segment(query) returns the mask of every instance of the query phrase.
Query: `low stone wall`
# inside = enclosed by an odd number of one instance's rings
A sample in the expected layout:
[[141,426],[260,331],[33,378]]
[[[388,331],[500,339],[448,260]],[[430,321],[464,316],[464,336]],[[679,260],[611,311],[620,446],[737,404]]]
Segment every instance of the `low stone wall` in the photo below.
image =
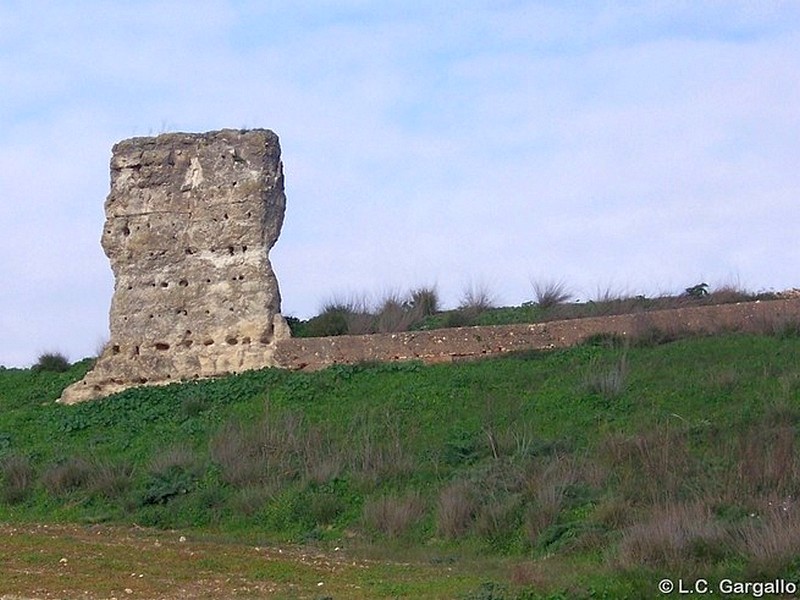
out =
[[351,364],[368,361],[385,362],[415,360],[431,363],[476,359],[517,351],[570,347],[595,334],[615,334],[623,337],[638,337],[654,330],[675,334],[690,333],[713,333],[725,331],[762,331],[800,320],[800,297],[786,300],[758,301],[732,304],[681,308],[621,315],[565,320],[534,324],[521,324],[497,326],[480,326],[385,334],[285,339],[278,342],[273,359],[282,367],[297,370],[316,370],[335,364]]

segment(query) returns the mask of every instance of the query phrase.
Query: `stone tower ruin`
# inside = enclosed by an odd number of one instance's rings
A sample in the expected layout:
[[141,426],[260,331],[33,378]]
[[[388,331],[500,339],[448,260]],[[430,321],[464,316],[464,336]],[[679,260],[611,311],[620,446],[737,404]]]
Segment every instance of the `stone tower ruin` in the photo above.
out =
[[116,279],[110,313],[110,341],[86,378],[65,389],[60,401],[68,404],[100,397],[134,386],[216,376],[274,365],[275,343],[291,334],[280,312],[280,293],[268,254],[278,237],[286,208],[278,136],[269,130],[251,130],[225,130],[199,134],[174,133],[122,141],[114,146],[111,162],[111,189],[105,204],[106,219],[101,241]]

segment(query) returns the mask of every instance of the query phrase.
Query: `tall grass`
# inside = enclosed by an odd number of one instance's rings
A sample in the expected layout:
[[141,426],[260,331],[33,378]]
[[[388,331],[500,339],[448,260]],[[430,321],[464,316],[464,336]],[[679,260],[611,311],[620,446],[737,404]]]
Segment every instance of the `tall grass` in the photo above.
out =
[[51,494],[58,495],[62,495],[88,486],[91,480],[93,469],[89,461],[80,457],[71,457],[66,460],[47,469],[42,476],[42,482],[45,487]]
[[768,577],[776,577],[786,572],[797,561],[797,550],[800,546],[800,509],[794,497],[774,497],[764,501],[760,510],[735,529],[739,551],[749,558],[748,572],[751,576]]
[[366,502],[363,509],[363,521],[368,528],[379,532],[389,537],[395,538],[403,536],[423,518],[426,512],[425,502],[421,495],[418,491],[412,491],[400,496],[394,495],[386,495],[371,499]]
[[390,333],[410,330],[419,325],[424,319],[437,313],[439,309],[438,291],[431,287],[419,287],[405,294],[395,291],[388,291],[375,302],[370,302],[366,295],[346,297],[337,297],[324,303],[319,314],[306,322],[293,321],[295,335],[310,337],[345,335],[357,335],[375,333]]
[[549,281],[532,281],[531,285],[533,288],[535,301],[538,306],[543,309],[551,309],[564,303],[571,299],[573,295],[567,288],[563,281],[547,280]]
[[473,317],[494,307],[495,305],[495,300],[494,296],[486,283],[480,282],[472,282],[466,285],[462,293],[461,300],[458,307],[461,312]]
[[439,494],[436,517],[437,533],[446,538],[458,538],[463,536],[469,531],[476,516],[479,504],[478,491],[473,483],[463,480],[457,480],[443,487]]
[[416,465],[413,455],[407,450],[402,430],[398,422],[378,413],[368,412],[363,415],[359,415],[351,422],[348,437],[350,441],[349,468],[357,481],[374,487],[384,481],[396,479],[412,474]]
[[239,488],[290,481],[300,476],[306,461],[304,455],[304,434],[301,418],[295,414],[287,414],[276,417],[269,413],[253,423],[246,423],[236,420],[227,421],[211,439],[210,454],[211,460],[220,467],[222,479],[229,484]]
[[11,454],[0,461],[0,498],[7,504],[16,504],[25,500],[31,492],[36,480],[33,466],[28,458],[24,456],[16,454]]
[[[664,293],[655,297],[614,291],[610,288],[599,289],[593,298],[584,302],[571,302],[575,295],[561,279],[531,280],[534,299],[519,306],[498,307],[495,295],[485,283],[470,283],[464,287],[460,301],[455,309],[446,309],[441,306],[435,287],[420,287],[405,293],[390,290],[372,302],[366,294],[334,298],[324,303],[319,314],[306,321],[289,318],[293,334],[300,337],[375,333],[476,325],[496,325],[516,323],[532,323],[556,320],[647,312],[658,310],[781,298],[780,294],[765,292],[757,293],[748,291],[737,284],[724,284],[716,287],[700,284],[687,288],[683,293],[672,294]],[[678,330],[646,331],[645,325],[638,337],[645,341],[649,334],[651,344],[662,343],[683,337],[687,332]],[[786,324],[775,323],[768,325],[788,335],[798,335],[797,319],[785,319]],[[747,323],[748,330],[763,331],[766,324]]]
[[82,373],[72,366],[69,375],[0,370],[0,518],[35,521],[65,518],[174,527],[213,525],[221,533],[277,541],[373,544],[409,548],[424,555],[497,554],[561,565],[590,565],[598,571],[639,578],[643,564],[653,569],[791,575],[796,563],[800,447],[796,433],[800,422],[800,346],[797,338],[737,333],[657,345],[620,345],[615,338],[549,353],[528,353],[480,362],[427,366],[408,364],[339,366],[312,374],[266,370],[218,380],[127,391],[106,401],[67,407],[41,402]]
[[632,568],[644,565],[656,568],[668,568],[677,569],[693,563],[705,563],[720,560],[733,552],[733,541],[731,534],[715,517],[709,505],[701,501],[685,503],[680,502],[657,505],[644,518],[624,531],[619,547],[618,558],[623,567]]
[[625,390],[627,376],[629,370],[627,358],[627,353],[623,353],[619,358],[615,360],[610,364],[605,364],[601,361],[593,360],[590,364],[587,370],[584,381],[584,385],[587,391],[592,394],[597,394],[607,401],[613,400],[620,396]]

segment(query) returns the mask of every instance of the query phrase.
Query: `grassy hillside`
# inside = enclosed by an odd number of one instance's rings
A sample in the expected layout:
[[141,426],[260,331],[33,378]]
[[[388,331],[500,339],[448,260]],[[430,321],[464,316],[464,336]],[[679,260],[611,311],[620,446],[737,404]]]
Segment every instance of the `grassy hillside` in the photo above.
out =
[[89,362],[74,364],[66,373],[0,369],[0,522],[134,523],[164,528],[192,528],[245,540],[336,545],[343,543],[383,556],[413,556],[440,566],[464,560],[499,559],[513,566],[462,598],[651,597],[661,576],[800,579],[800,459],[796,442],[800,412],[800,337],[739,334],[625,346],[605,337],[574,349],[447,365],[396,364],[337,367],[311,374],[266,370],[218,380],[130,390],[103,401],[68,407],[53,404],[63,387],[84,375]]

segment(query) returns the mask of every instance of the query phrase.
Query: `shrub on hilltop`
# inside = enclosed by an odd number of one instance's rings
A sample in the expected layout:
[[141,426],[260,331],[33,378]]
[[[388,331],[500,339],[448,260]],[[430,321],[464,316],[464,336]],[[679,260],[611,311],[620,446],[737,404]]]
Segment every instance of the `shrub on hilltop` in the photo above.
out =
[[70,367],[70,362],[63,354],[56,352],[48,352],[40,355],[32,368],[35,371],[41,371],[61,373],[67,371]]

